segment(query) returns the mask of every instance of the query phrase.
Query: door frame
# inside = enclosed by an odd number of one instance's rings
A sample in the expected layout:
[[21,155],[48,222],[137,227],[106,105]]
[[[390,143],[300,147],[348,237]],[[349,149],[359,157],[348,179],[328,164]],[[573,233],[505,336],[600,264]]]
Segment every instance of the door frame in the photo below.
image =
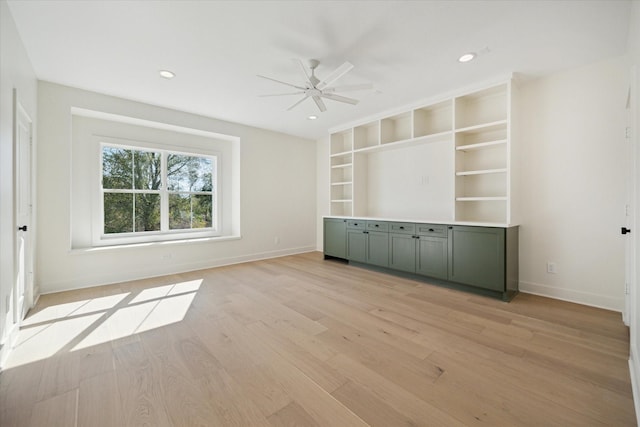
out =
[[[34,253],[33,224],[33,166],[33,121],[20,102],[16,88],[13,92],[13,110],[14,114],[13,121],[13,211],[13,230],[15,234],[13,249],[14,261],[14,282],[12,287],[13,301],[13,320],[14,326],[20,324],[29,309],[33,307],[34,299],[34,282],[33,277]],[[18,227],[24,224],[18,224],[18,214],[20,206],[19,194],[22,180],[26,175],[28,182],[28,212],[29,219],[26,237],[27,243],[25,251],[24,292],[24,299],[20,307],[19,302],[19,290],[20,284],[18,276],[20,269],[19,239],[17,237]],[[19,128],[23,123],[28,129],[28,170],[23,174],[20,163],[20,145]]]

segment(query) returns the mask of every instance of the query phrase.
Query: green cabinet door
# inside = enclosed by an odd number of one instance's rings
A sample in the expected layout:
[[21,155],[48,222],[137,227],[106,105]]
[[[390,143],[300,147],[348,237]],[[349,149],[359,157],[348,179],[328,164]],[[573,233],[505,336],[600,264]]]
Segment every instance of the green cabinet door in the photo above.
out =
[[366,233],[367,237],[367,263],[388,268],[389,262],[389,235],[387,232],[369,231]]
[[324,255],[335,257],[346,259],[347,255],[346,220],[337,218],[324,218]]
[[497,291],[505,292],[505,230],[500,228],[460,226],[451,226],[449,230],[448,238],[449,268],[448,280],[460,283]]
[[447,279],[448,275],[448,249],[447,238],[438,237],[418,236],[417,242],[416,267],[416,273],[436,278]]
[[389,233],[389,267],[394,269],[412,273],[416,271],[416,240],[414,235],[410,234],[403,234]]
[[363,230],[355,229],[347,229],[347,260],[365,263],[367,262],[367,234]]

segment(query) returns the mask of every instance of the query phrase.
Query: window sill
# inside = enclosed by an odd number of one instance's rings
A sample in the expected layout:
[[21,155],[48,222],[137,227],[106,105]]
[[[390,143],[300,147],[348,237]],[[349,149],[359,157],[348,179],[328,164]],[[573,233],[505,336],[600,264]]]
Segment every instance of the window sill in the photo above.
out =
[[238,240],[242,239],[240,235],[231,235],[227,236],[208,237],[198,238],[189,238],[164,241],[146,242],[99,246],[83,248],[71,248],[68,253],[73,255],[78,254],[96,253],[101,252],[128,249],[145,248],[162,247],[186,245],[206,243]]

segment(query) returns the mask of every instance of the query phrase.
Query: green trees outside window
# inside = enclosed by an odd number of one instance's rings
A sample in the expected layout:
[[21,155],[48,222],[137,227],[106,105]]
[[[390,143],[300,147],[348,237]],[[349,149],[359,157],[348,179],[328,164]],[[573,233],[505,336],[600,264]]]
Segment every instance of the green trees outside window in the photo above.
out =
[[116,234],[201,229],[212,229],[215,223],[215,182],[216,158],[212,156],[205,156],[175,153],[161,150],[154,150],[102,145],[102,179],[104,223],[104,234]]

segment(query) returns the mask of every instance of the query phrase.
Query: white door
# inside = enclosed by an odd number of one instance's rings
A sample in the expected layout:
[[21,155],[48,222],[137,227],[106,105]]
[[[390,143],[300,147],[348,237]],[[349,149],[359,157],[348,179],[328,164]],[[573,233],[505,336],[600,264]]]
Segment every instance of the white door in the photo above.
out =
[[635,287],[636,281],[637,251],[638,233],[635,210],[638,202],[636,195],[638,190],[638,174],[637,153],[638,148],[635,136],[636,128],[635,118],[636,110],[636,70],[633,66],[630,72],[630,85],[628,93],[626,109],[627,116],[626,139],[627,174],[626,178],[627,184],[627,198],[625,223],[621,233],[625,234],[625,304],[623,314],[623,321],[629,327],[631,318],[637,308],[633,303],[633,299],[638,291]]
[[14,291],[14,323],[21,322],[33,302],[33,289],[32,232],[31,228],[32,224],[31,158],[32,154],[32,121],[18,101],[14,93],[15,128],[14,133],[15,173],[15,208],[16,246],[15,250],[16,280]]

